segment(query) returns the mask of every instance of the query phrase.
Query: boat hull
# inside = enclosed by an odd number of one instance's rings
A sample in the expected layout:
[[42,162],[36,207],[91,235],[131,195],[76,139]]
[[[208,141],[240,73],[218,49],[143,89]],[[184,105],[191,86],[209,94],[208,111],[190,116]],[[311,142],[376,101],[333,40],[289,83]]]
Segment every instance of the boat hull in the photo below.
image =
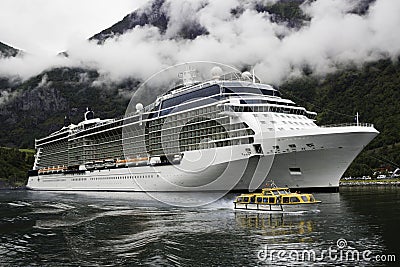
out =
[[235,210],[256,211],[279,212],[290,212],[309,211],[318,210],[319,203],[313,203],[291,204],[256,204],[250,203],[248,204],[234,203],[234,208]]

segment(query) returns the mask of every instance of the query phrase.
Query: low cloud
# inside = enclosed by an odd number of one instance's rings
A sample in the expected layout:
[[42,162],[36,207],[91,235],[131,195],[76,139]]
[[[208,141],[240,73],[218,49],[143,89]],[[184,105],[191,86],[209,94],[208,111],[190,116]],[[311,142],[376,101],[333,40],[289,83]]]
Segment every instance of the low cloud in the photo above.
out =
[[[400,0],[376,0],[369,8],[367,12],[360,14],[353,12],[356,6],[364,1],[328,0],[307,1],[301,5],[303,12],[311,19],[298,28],[290,28],[284,23],[271,22],[271,15],[266,12],[259,13],[255,9],[256,3],[263,4],[277,1],[235,0],[219,1],[203,0],[195,1],[167,0],[163,6],[169,15],[169,24],[166,32],[162,33],[154,26],[138,26],[123,35],[106,40],[102,46],[94,42],[84,41],[72,43],[68,50],[69,58],[55,57],[44,57],[27,54],[23,57],[0,59],[0,74],[8,76],[19,76],[25,79],[42,71],[56,66],[85,67],[98,70],[102,82],[110,81],[114,82],[129,78],[144,80],[162,68],[186,61],[209,60],[232,65],[239,69],[245,66],[254,66],[257,74],[264,82],[278,83],[294,75],[300,75],[304,67],[310,68],[314,73],[322,75],[333,71],[343,64],[358,64],[383,58],[397,59],[400,54],[400,35],[395,31],[400,25]],[[206,29],[208,33],[191,40],[179,38],[175,36],[185,23],[197,23]],[[233,14],[232,9],[240,9],[244,12]]]

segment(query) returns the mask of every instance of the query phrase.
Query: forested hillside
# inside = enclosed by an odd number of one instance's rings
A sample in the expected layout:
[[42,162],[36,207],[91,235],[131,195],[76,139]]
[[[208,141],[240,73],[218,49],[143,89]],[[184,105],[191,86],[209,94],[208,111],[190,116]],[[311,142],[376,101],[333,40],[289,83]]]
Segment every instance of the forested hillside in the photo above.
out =
[[69,116],[73,123],[78,123],[83,119],[83,115],[87,107],[91,107],[95,112],[96,116],[103,118],[112,118],[123,114],[127,106],[129,99],[126,95],[135,88],[135,83],[131,81],[124,81],[118,84],[93,86],[93,83],[99,76],[96,71],[85,70],[76,68],[57,68],[43,73],[34,77],[15,87],[11,91],[5,104],[0,103],[0,120],[2,123],[0,130],[0,146],[26,148],[34,148],[34,139],[47,135],[59,129],[63,126],[65,116]]
[[0,147],[0,188],[4,187],[15,186],[22,186],[26,184],[27,171],[32,167],[34,159],[34,150],[20,150],[13,148],[4,148]]
[[323,77],[307,76],[289,81],[281,86],[281,91],[299,104],[319,113],[317,119],[319,125],[333,124],[347,122],[355,122],[355,115],[357,111],[360,115],[360,122],[373,123],[380,133],[367,147],[351,166],[346,175],[350,176],[371,175],[373,169],[383,166],[400,167],[400,102],[400,66],[398,62],[394,63],[390,60],[382,60],[377,62],[367,64],[361,68],[351,67]]
[[[91,107],[97,116],[103,118],[111,118],[123,115],[129,101],[139,82],[134,75],[111,81],[106,79],[107,71],[98,65],[87,63],[77,67],[54,67],[44,70],[38,75],[24,79],[17,76],[0,76],[0,147],[33,148],[35,138],[45,136],[61,128],[65,116],[69,116],[73,124],[81,121],[86,107]],[[299,104],[319,113],[317,119],[319,125],[354,122],[356,112],[360,113],[360,121],[372,123],[381,132],[355,161],[345,175],[350,176],[371,175],[373,169],[384,166],[394,167],[400,164],[400,76],[400,65],[397,60],[388,59],[355,66],[348,66],[348,61],[338,64],[336,72],[321,76],[312,73],[313,67],[304,67],[303,76],[283,82],[279,87],[284,95]],[[132,34],[132,30],[148,26],[155,26],[159,31],[161,40],[160,45],[171,40],[179,40],[186,44],[197,39],[207,40],[211,33],[195,16],[178,16],[182,21],[177,24],[170,12],[171,1],[154,0],[149,2],[141,8],[130,13],[120,21],[90,38],[91,42],[100,47],[118,43],[118,39],[125,34]],[[241,3],[228,11],[227,17],[238,18],[250,7],[264,18],[278,25],[276,35],[283,42],[286,34],[293,32],[301,34],[303,28],[309,27],[313,19],[302,10],[303,0],[284,0],[280,1],[255,1],[249,5]],[[1,169],[7,169],[0,178],[8,180],[23,175],[32,164],[16,165],[21,160],[11,161],[10,158],[24,157],[12,149],[2,155]],[[359,0],[348,13],[352,15],[360,15],[360,21],[364,20],[375,0]],[[0,60],[23,57],[25,53],[0,42]],[[244,68],[252,56],[235,67]],[[115,49],[108,59],[114,58],[114,54],[121,49]],[[173,31],[167,31],[172,26],[179,27]],[[390,54],[380,53],[382,59]],[[60,55],[68,57],[68,50]],[[131,60],[139,66],[144,63]],[[195,14],[199,10],[187,9]],[[162,53],[166,59],[173,57]],[[128,54],[131,50],[127,49],[122,52]],[[123,66],[130,71],[132,66]],[[307,37],[311,44],[315,40]],[[316,1],[305,1],[310,4]],[[200,4],[199,9],[206,7]]]

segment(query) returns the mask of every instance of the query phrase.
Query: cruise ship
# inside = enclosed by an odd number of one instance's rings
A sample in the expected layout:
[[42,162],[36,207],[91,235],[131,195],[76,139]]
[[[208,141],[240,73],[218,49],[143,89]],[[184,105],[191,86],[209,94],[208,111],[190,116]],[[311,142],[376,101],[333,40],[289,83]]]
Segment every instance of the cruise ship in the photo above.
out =
[[249,72],[237,72],[223,73],[221,67],[214,67],[208,80],[196,81],[193,70],[187,70],[181,83],[160,96],[148,106],[137,103],[132,111],[119,118],[105,119],[96,118],[93,111],[87,110],[82,121],[76,125],[68,123],[60,130],[35,141],[36,154],[33,169],[29,171],[28,189],[37,190],[177,192],[186,191],[253,191],[264,187],[266,182],[273,180],[276,186],[303,189],[337,191],[340,178],[357,155],[379,132],[370,124],[359,123],[329,126],[317,126],[315,119],[317,114],[304,108],[281,96],[280,92],[271,85],[261,83],[255,75]]

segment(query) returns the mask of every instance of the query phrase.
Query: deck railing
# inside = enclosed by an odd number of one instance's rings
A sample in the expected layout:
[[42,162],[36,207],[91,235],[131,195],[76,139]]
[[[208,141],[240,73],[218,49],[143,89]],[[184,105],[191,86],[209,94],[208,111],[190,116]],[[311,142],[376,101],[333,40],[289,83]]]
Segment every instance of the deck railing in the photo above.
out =
[[336,124],[326,125],[319,126],[323,128],[340,127],[352,127],[356,126],[361,127],[374,127],[374,125],[370,123],[344,123],[340,124]]

